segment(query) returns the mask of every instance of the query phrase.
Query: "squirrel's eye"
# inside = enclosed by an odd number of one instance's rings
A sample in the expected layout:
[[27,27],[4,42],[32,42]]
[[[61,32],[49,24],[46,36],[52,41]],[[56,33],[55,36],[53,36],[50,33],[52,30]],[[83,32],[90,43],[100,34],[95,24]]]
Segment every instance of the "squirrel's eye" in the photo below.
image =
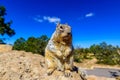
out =
[[62,28],[64,27],[60,26],[61,29],[64,29]]

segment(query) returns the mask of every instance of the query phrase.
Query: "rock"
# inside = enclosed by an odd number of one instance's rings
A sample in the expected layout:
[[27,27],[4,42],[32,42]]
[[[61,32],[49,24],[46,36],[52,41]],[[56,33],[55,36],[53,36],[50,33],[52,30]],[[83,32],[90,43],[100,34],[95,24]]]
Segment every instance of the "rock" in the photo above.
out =
[[59,71],[55,71],[52,75],[48,76],[46,73],[46,68],[44,58],[43,56],[36,54],[32,54],[31,52],[17,51],[13,50],[15,51],[11,51],[3,52],[4,53],[0,55],[0,80],[82,80],[80,76],[77,72],[73,71],[75,72],[72,72],[72,77],[65,77],[63,73],[64,72]]
[[12,46],[8,45],[0,44],[0,53],[5,52],[7,52],[12,50]]

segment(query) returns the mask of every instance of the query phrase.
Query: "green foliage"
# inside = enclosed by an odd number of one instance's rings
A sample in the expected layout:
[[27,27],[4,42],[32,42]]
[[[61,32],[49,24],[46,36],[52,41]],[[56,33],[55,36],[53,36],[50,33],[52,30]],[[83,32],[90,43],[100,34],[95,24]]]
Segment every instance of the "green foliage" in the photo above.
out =
[[116,65],[120,65],[120,54],[118,52],[119,48],[120,50],[119,46],[108,45],[106,42],[103,42],[99,44],[94,44],[89,47],[91,48],[76,48],[74,51],[75,55],[74,56],[75,61],[77,62],[81,62],[85,59],[91,59],[95,57],[98,61],[97,63],[101,64]]
[[117,53],[118,47],[115,47],[111,45],[106,44],[108,43],[103,42],[98,45],[95,45],[95,44],[90,47],[90,51],[95,54],[93,55],[98,59],[98,63],[109,64],[110,65],[114,65],[119,64],[120,66],[120,55]]
[[25,44],[26,40],[25,39],[21,37],[22,38],[17,39],[14,43],[13,49],[16,50],[24,50],[25,48]]
[[46,35],[42,35],[41,37],[37,38],[33,37],[29,37],[28,40],[23,39],[25,38],[20,38],[15,41],[13,48],[15,50],[24,50],[28,52],[38,53],[42,55],[44,55],[44,51],[49,39]]
[[81,51],[80,48],[78,48],[74,50],[74,61],[78,62],[82,62],[83,60],[83,56]]
[[74,52],[74,60],[77,62],[81,62],[85,59],[92,59],[91,52],[90,54],[89,48],[84,48],[86,49],[82,48],[79,47],[75,49]]
[[12,21],[6,22],[5,23],[5,18],[4,17],[6,14],[6,10],[4,6],[0,6],[0,33],[2,36],[6,34],[11,37],[11,36],[15,35],[15,31],[12,29],[10,27],[12,23]]

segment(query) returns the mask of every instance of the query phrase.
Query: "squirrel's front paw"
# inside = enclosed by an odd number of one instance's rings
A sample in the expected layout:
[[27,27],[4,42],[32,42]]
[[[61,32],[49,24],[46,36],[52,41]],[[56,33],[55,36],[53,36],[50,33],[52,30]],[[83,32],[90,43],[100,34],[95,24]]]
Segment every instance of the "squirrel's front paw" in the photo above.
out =
[[65,77],[71,77],[72,75],[72,74],[70,70],[65,70],[65,74],[64,72]]

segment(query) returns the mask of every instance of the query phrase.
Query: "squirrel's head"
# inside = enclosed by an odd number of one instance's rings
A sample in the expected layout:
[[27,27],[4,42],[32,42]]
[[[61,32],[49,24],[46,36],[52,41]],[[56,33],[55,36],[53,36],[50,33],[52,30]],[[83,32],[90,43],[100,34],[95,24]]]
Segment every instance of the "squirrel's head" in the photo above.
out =
[[71,27],[67,24],[62,24],[58,23],[56,27],[56,31],[60,38],[62,38],[62,40],[65,40],[63,41],[67,40],[71,40],[72,38],[72,34]]

